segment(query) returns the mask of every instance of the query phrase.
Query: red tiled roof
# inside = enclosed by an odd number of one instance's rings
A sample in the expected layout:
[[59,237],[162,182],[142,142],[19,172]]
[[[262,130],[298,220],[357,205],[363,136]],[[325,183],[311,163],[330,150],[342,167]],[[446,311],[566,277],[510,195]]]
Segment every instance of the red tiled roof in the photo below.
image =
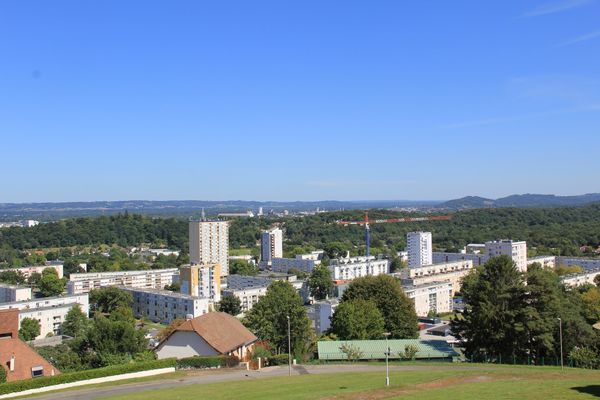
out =
[[211,312],[185,322],[176,328],[174,332],[181,331],[193,331],[203,338],[209,345],[222,354],[230,352],[244,345],[248,345],[258,340],[256,336],[251,332],[236,318],[226,313],[220,312]]

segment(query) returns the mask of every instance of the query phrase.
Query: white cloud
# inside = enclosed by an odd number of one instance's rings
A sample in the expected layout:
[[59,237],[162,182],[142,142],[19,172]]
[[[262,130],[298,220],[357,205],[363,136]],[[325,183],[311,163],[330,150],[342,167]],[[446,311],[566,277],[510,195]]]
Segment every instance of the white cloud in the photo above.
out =
[[522,15],[522,17],[536,17],[551,14],[567,11],[571,9],[583,6],[592,3],[592,0],[564,0],[562,1],[542,4],[530,11]]
[[598,38],[600,38],[600,29],[599,31],[595,31],[578,37],[564,42],[559,44],[560,47],[565,46],[567,46],[586,41]]

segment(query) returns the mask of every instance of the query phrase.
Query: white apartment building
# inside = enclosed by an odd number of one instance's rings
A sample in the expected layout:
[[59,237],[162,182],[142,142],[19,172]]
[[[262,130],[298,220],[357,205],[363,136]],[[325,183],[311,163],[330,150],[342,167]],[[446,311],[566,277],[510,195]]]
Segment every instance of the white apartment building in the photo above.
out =
[[59,278],[63,278],[63,263],[59,261],[51,261],[44,264],[45,265],[31,266],[17,268],[13,268],[7,269],[19,272],[25,276],[26,278],[30,277],[32,273],[37,273],[41,274],[45,269],[49,268],[53,268],[57,273]]
[[489,241],[485,243],[485,251],[488,258],[504,255],[509,256],[515,263],[520,272],[527,272],[527,246],[525,241],[499,240],[497,241]]
[[45,337],[50,333],[54,335],[60,334],[61,327],[69,310],[76,304],[80,306],[82,311],[85,315],[89,315],[89,301],[87,293],[78,295],[71,295],[47,298],[41,298],[15,302],[0,304],[0,310],[16,308],[19,309],[19,322],[26,318],[30,318],[38,320],[40,324],[40,335],[35,338],[40,339]]
[[414,286],[419,286],[436,282],[451,282],[453,290],[453,295],[461,290],[462,283],[462,279],[473,271],[473,262],[469,260],[458,261],[403,269],[400,275],[403,284]]
[[198,265],[219,264],[221,276],[225,276],[229,274],[228,261],[229,242],[228,229],[228,221],[190,221],[189,226],[189,253],[190,263]]
[[594,281],[595,278],[600,275],[600,267],[586,270],[584,272],[580,273],[571,274],[561,277],[561,282],[566,286],[573,287],[580,286],[586,284],[597,285]]
[[119,271],[92,273],[76,273],[70,274],[70,279],[67,283],[67,292],[70,294],[76,294],[87,293],[92,290],[104,287],[119,286],[141,288],[162,289],[166,286],[178,281],[179,270],[176,268],[169,268],[171,269],[153,270],[127,271]]
[[269,263],[274,258],[283,258],[283,248],[282,244],[283,238],[283,231],[278,228],[274,228],[267,231],[263,231],[261,235],[261,261]]
[[221,279],[220,266],[217,264],[211,264],[209,265],[185,265],[180,267],[180,275],[181,293],[195,297],[207,298],[214,302],[219,302],[221,298]]
[[377,259],[372,256],[368,258],[363,256],[362,257],[344,258],[332,260],[328,268],[329,268],[333,280],[352,280],[356,278],[367,276],[375,276],[389,273],[389,261],[386,259]]
[[407,235],[407,242],[408,264],[409,267],[416,267],[424,265],[429,265],[433,263],[432,256],[432,237],[431,232],[409,232]]
[[196,297],[180,293],[162,290],[124,287],[120,288],[131,293],[133,298],[132,310],[136,318],[147,318],[153,321],[168,324],[176,319],[191,319],[207,313],[212,310],[212,302],[207,298]]
[[542,265],[543,268],[554,269],[557,265],[557,257],[555,256],[535,256],[537,257],[532,257],[527,259],[527,265],[529,266],[534,263],[538,263]]
[[448,282],[434,282],[415,286],[403,286],[403,290],[409,298],[413,300],[415,306],[415,310],[418,316],[427,316],[431,312],[439,314],[442,313],[451,312],[453,308],[452,300],[453,292],[452,283]]
[[274,280],[266,278],[249,276],[235,275],[229,275],[227,278],[227,283],[226,288],[222,289],[222,297],[229,296],[236,296],[240,301],[243,314],[251,309],[258,302],[260,298],[266,295],[267,289],[270,284]]
[[32,296],[31,288],[23,286],[13,285],[2,283],[0,283],[0,303],[12,302],[16,302],[30,300]]
[[272,261],[271,268],[273,272],[285,273],[288,274],[290,269],[295,269],[308,274],[312,272],[316,265],[316,261],[309,259],[303,259],[296,257],[298,258],[273,258]]

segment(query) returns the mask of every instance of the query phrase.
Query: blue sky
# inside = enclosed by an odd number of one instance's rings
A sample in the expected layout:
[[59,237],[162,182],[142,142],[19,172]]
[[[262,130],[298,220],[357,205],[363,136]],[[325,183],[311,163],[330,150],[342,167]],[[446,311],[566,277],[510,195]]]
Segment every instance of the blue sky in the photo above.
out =
[[293,1],[51,1],[3,0],[0,6],[0,202],[74,201],[132,199],[237,199],[262,200],[383,199],[447,199],[470,195],[497,197],[515,193],[577,194],[600,191],[597,179],[600,163],[600,0],[514,1]]

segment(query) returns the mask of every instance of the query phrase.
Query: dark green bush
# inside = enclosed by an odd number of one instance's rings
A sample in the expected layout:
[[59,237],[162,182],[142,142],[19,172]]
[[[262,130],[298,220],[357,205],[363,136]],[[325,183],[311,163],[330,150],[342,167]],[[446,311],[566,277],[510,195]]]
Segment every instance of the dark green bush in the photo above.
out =
[[0,384],[3,383],[7,382],[6,381],[7,376],[6,375],[6,371],[0,364]]
[[181,359],[177,361],[177,368],[182,369],[199,369],[208,368],[229,367],[233,367],[239,365],[239,358],[232,356],[196,356],[192,357]]
[[32,389],[60,384],[73,382],[90,379],[129,373],[176,366],[176,361],[173,357],[169,359],[157,360],[152,361],[117,365],[101,368],[62,374],[53,376],[47,376],[28,380],[18,381],[0,384],[0,395]]
[[289,361],[288,354],[278,354],[280,355],[275,355],[268,358],[268,365],[271,366],[283,365],[287,365]]

